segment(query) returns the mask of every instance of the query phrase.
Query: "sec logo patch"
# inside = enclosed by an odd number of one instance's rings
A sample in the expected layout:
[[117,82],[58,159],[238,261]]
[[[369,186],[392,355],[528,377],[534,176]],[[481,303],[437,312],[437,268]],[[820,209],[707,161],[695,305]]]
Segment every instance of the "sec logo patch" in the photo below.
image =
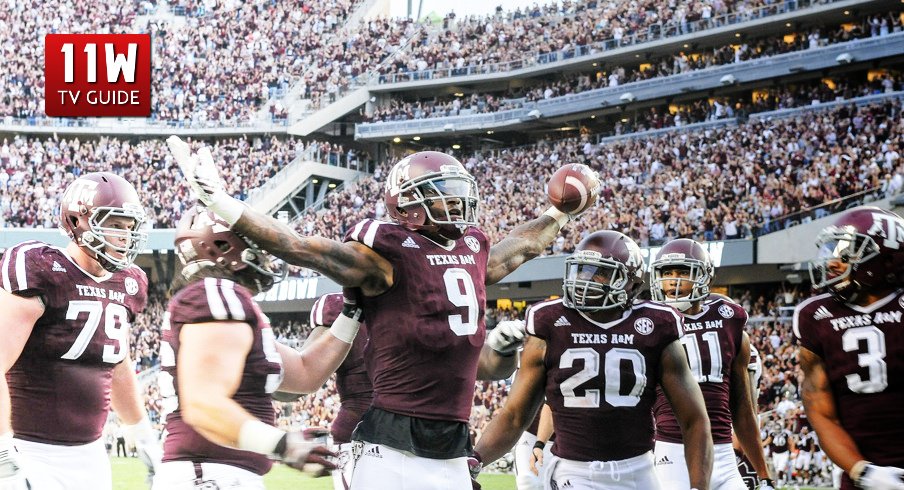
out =
[[464,239],[465,243],[468,247],[473,253],[478,253],[480,250],[480,243],[475,237],[471,236],[465,236]]
[[654,324],[651,319],[646,317],[638,318],[634,323],[634,327],[637,332],[643,335],[648,335],[652,332],[654,328]]
[[735,315],[734,310],[729,306],[724,304],[718,308],[718,313],[726,319],[731,318]]
[[126,277],[124,283],[126,291],[129,295],[135,295],[139,289],[139,285],[135,279],[131,277]]

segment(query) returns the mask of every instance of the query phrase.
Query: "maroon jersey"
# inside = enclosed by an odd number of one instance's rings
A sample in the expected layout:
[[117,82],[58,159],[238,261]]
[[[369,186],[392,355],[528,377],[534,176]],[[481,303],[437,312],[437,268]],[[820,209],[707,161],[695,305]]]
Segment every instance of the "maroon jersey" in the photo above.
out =
[[171,398],[164,403],[175,403],[174,410],[166,418],[166,436],[163,461],[185,461],[206,462],[231,465],[262,475],[268,472],[272,464],[267,457],[256,453],[229,448],[208,441],[183,420],[178,404],[177,363],[180,346],[179,340],[181,328],[186,324],[192,324],[223,321],[237,321],[247,323],[253,331],[253,343],[244,365],[241,382],[232,399],[253,416],[265,423],[275,426],[275,417],[270,394],[276,390],[282,380],[282,360],[276,349],[275,337],[266,318],[246,288],[225,279],[206,278],[190,284],[177,293],[170,301],[164,322],[161,346],[161,362],[163,370],[159,380],[161,395]]
[[560,299],[535,304],[527,311],[527,332],[546,341],[546,402],[552,409],[556,438],[552,452],[565,459],[581,461],[612,461],[634,457],[653,449],[653,424],[652,409],[662,353],[667,346],[681,337],[681,318],[674,308],[648,302],[637,303],[619,319],[605,324],[595,322],[576,310],[564,307]]
[[791,433],[785,430],[781,430],[771,434],[771,439],[769,445],[771,454],[789,452]]
[[[364,413],[371,405],[373,398],[373,387],[365,367],[364,356],[364,351],[367,340],[366,326],[362,324],[347,356],[336,372],[336,384],[341,404],[339,411],[330,428],[333,441],[338,444],[351,442],[352,433]],[[321,326],[330,327],[341,312],[343,307],[343,293],[331,293],[323,296],[316,301],[312,309],[310,321],[312,328]]]
[[[732,420],[730,406],[731,370],[741,345],[742,336],[748,317],[747,312],[739,305],[722,297],[704,304],[701,313],[694,315],[684,315],[684,335],[680,341],[685,348],[692,373],[700,386],[710,421],[713,440],[716,444],[731,444]],[[681,430],[672,408],[661,387],[657,387],[657,399],[654,409],[656,425],[656,440],[681,444],[683,440]]]
[[489,249],[487,238],[479,229],[472,227],[448,249],[419,234],[396,224],[364,219],[350,231],[345,240],[359,242],[370,247],[393,266],[393,286],[381,295],[363,298],[364,318],[370,337],[365,354],[366,366],[373,382],[374,395],[373,406],[389,412],[425,419],[468,423],[480,351],[486,336],[484,317],[486,293],[485,282]]
[[36,322],[20,356],[7,374],[12,407],[12,428],[17,438],[44,443],[62,445],[80,445],[99,440],[110,406],[113,368],[129,355],[130,326],[147,301],[147,277],[137,265],[99,277],[87,273],[72,260],[65,249],[30,240],[8,249],[0,264],[3,289],[21,297],[40,297],[45,311]]
[[[904,414],[900,407],[904,406],[904,307],[904,293],[898,291],[866,307],[845,304],[828,294],[818,295],[803,302],[796,307],[793,317],[793,330],[803,347],[811,351],[823,360],[841,425],[851,436],[866,459],[878,465],[904,467]],[[845,474],[843,487],[852,488],[849,478]]]

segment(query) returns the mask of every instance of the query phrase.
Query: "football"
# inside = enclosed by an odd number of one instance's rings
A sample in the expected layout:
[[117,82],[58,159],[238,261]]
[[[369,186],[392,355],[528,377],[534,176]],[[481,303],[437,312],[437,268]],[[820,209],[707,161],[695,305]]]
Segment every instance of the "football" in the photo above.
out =
[[600,187],[597,173],[584,164],[567,164],[556,171],[551,178],[547,185],[547,196],[550,203],[559,210],[568,214],[578,214],[595,204]]

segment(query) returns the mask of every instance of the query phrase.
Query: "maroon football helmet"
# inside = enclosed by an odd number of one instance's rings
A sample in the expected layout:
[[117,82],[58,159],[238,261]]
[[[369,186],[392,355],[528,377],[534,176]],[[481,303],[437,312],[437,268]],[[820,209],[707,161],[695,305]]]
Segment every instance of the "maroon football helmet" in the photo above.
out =
[[[714,276],[714,266],[709,254],[703,246],[696,241],[682,238],[671,241],[663,246],[651,264],[650,275],[650,289],[652,300],[670,304],[681,311],[686,311],[696,302],[706,300],[710,293],[710,285]],[[663,271],[673,268],[683,268],[689,270],[689,278],[663,277]],[[692,287],[690,293],[684,296],[679,296],[682,286],[686,282],[692,282]],[[665,281],[674,281],[675,286],[667,292],[665,288]]]
[[814,289],[826,289],[842,301],[852,301],[862,289],[894,289],[904,282],[904,219],[894,213],[874,207],[860,207],[842,213],[834,224],[823,229],[817,237],[816,244],[819,249],[819,257],[810,263],[810,275]]
[[[128,268],[137,256],[145,247],[149,235],[143,227],[147,219],[145,211],[141,205],[135,188],[120,176],[107,172],[84,174],[69,185],[63,195],[60,207],[60,227],[77,245],[87,250],[107,271],[114,272]],[[122,228],[123,223],[115,218],[126,218],[130,229]]]
[[[479,197],[476,181],[457,159],[444,153],[431,151],[425,151],[412,154],[396,163],[389,173],[385,187],[384,198],[388,214],[396,221],[411,230],[422,230],[432,233],[436,233],[448,239],[455,240],[461,237],[469,226],[476,226],[478,222],[478,211]],[[443,203],[443,210],[437,213],[431,207],[437,200]]]
[[258,248],[249,240],[230,230],[228,223],[203,207],[197,206],[185,213],[177,226],[175,241],[175,251],[183,265],[182,274],[187,279],[205,267],[219,265],[232,273],[236,281],[256,293],[267,291],[274,285],[286,277],[287,269],[284,263],[275,266],[266,252]]
[[581,311],[592,312],[620,308],[628,308],[640,291],[643,280],[644,264],[640,249],[632,239],[621,233],[607,230],[590,234],[577,245],[575,252],[566,259],[566,271],[563,286],[564,293],[563,302],[564,306]]

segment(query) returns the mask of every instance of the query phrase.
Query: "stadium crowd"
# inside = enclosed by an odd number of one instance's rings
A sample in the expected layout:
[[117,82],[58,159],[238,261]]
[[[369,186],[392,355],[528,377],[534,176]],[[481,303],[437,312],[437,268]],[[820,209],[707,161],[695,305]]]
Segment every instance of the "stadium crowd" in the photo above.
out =
[[[180,174],[162,139],[134,140],[110,138],[45,138],[18,135],[4,138],[0,144],[0,227],[54,228],[63,189],[83,172],[112,171],[134,183],[149,213],[150,225],[155,228],[173,228],[186,207],[192,202],[186,188],[177,184]],[[276,174],[279,170],[299,156],[329,164],[368,159],[367,155],[326,142],[279,139],[274,136],[229,138],[205,141],[217,159],[228,163],[224,174],[229,190],[243,199]]]
[[[374,108],[373,113],[365,116],[369,122],[392,121],[486,113],[532,106],[534,102],[612,86],[617,86],[639,81],[685,73],[706,68],[768,57],[785,53],[805,50],[867,37],[881,36],[900,31],[902,26],[901,13],[891,12],[883,16],[863,16],[859,22],[791,34],[789,39],[773,36],[763,39],[748,40],[736,46],[722,45],[707,51],[695,53],[681,51],[676,54],[647,61],[636,66],[626,67],[613,67],[592,73],[577,73],[564,76],[559,80],[546,81],[510,89],[501,93],[474,93],[460,97],[449,95],[411,102],[394,99],[386,106]],[[886,29],[870,29],[873,24],[884,22]]]
[[139,17],[133,0],[117,0],[100,4],[74,2],[29,0],[21,2],[4,2],[0,9],[0,30],[7,41],[3,47],[4,69],[0,77],[0,116],[31,119],[44,117],[43,49],[45,33],[122,33],[146,32],[152,36],[153,119],[189,126],[227,126],[257,118],[260,110],[275,119],[286,118],[285,109],[275,102],[332,39],[327,35],[342,26],[357,2],[353,0],[331,0],[320,2],[303,2],[300,8],[292,2],[174,2],[168,7],[184,15]]
[[[153,36],[154,119],[185,126],[229,125],[262,118],[285,119],[288,112],[279,100],[294,86],[314,110],[337,98],[363,74],[375,70],[383,81],[394,75],[445,69],[447,75],[463,74],[501,62],[513,62],[519,66],[599,51],[604,40],[615,47],[775,14],[790,6],[800,8],[811,4],[809,0],[781,4],[758,0],[721,0],[710,2],[687,0],[628,2],[555,2],[486,16],[446,17],[439,28],[426,21],[380,18],[349,26],[345,24],[357,1],[304,2],[301,8],[281,2],[169,2],[167,8],[176,15],[136,15],[158,10],[151,4],[137,10],[130,0],[107,2],[100,9],[91,4],[29,1],[4,3],[0,10],[0,30],[9,41],[4,47],[5,71],[0,77],[0,117],[34,120],[43,117],[43,35],[50,33],[102,33],[147,32]],[[875,28],[885,33],[896,26],[881,18]]]
[[[482,226],[494,243],[517,224],[545,210],[543,185],[547,177],[564,162],[585,163],[601,173],[602,204],[589,211],[591,216],[563,232],[547,253],[570,252],[570,244],[589,232],[586,222],[596,229],[615,229],[635,238],[643,246],[660,244],[671,238],[688,237],[703,240],[748,238],[798,222],[802,218],[794,213],[859,193],[861,199],[900,192],[904,187],[904,163],[899,152],[902,136],[901,101],[893,98],[863,107],[848,105],[825,111],[806,111],[786,119],[753,119],[740,125],[672,132],[642,139],[624,138],[616,141],[595,143],[590,135],[459,157],[476,178],[483,197]],[[324,209],[342,209],[342,213],[309,210],[296,224],[300,232],[341,238],[352,224],[365,217],[385,218],[381,187],[386,169],[379,166],[374,174],[327,196]],[[831,212],[835,207],[815,211],[817,217]],[[632,209],[632,213],[613,213],[617,209]]]

